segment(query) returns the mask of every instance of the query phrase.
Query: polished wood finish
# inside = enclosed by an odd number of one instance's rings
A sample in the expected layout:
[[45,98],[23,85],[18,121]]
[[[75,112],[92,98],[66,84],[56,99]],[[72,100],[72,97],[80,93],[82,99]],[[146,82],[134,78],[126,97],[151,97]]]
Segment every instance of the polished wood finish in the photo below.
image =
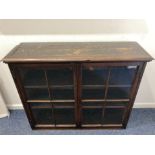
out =
[[67,42],[65,43],[22,43],[14,48],[3,60],[5,62],[56,62],[77,61],[129,61],[148,61],[152,60],[152,58],[138,43],[134,42],[89,42],[81,43]]
[[19,94],[32,129],[73,129],[114,128],[126,128],[142,76],[147,62],[154,59],[136,42],[100,42],[96,43],[23,43],[15,47],[3,60],[6,63],[8,63]]

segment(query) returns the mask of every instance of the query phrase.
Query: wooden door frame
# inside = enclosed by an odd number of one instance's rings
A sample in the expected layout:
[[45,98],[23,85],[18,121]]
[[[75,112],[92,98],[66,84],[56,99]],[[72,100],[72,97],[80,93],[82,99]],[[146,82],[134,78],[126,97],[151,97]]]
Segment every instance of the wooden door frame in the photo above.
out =
[[21,77],[18,70],[19,68],[26,67],[31,69],[35,68],[36,69],[42,69],[44,70],[54,68],[62,68],[62,69],[66,67],[72,67],[73,71],[73,77],[74,93],[75,101],[74,105],[75,109],[75,124],[78,124],[76,123],[77,117],[77,95],[76,91],[77,86],[76,81],[76,67],[74,63],[47,63],[43,64],[37,63],[39,64],[33,63],[16,63],[12,63],[14,64],[9,64],[9,67],[11,72],[18,91],[18,93],[20,97],[24,108],[30,124],[32,129],[40,128],[44,129],[55,128],[62,128],[60,127],[50,127],[50,125],[46,127],[44,127],[40,126],[36,127],[35,120],[33,117],[32,111],[29,104],[27,104],[26,94],[25,91],[23,83],[21,79]]
[[[134,76],[133,83],[132,82],[131,87],[130,94],[129,103],[123,115],[122,126],[119,128],[123,128],[125,129],[127,125],[129,118],[129,117],[131,113],[134,102],[137,94],[141,79],[145,69],[146,63],[147,62],[143,62],[139,61],[141,62],[97,62],[81,63],[80,69],[79,67],[80,72],[79,76],[80,81],[79,85],[78,96],[80,97],[78,97],[80,101],[79,102],[80,105],[78,106],[80,107],[79,110],[81,113],[81,97],[82,87],[81,89],[82,81],[82,67],[88,67],[93,66],[98,68],[99,67],[108,67],[131,66],[138,66],[136,72]],[[116,126],[111,126],[106,125],[103,127],[97,126],[95,127],[94,125],[94,128],[116,128]],[[92,128],[91,126],[90,128]],[[80,121],[81,123],[81,120]],[[80,125],[81,127],[81,124]]]

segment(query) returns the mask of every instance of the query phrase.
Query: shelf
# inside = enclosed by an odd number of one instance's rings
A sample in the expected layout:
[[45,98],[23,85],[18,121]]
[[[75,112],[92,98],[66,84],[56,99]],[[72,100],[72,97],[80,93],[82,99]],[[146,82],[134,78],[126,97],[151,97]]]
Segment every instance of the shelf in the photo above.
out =
[[[31,103],[29,102],[32,109],[33,109],[40,108],[38,109],[45,108],[53,108],[51,107],[56,108],[75,108],[75,103],[73,102],[60,102],[56,101],[58,102],[31,102]],[[82,102],[81,105],[82,108],[104,108],[102,107],[109,108],[127,108],[125,107],[129,104],[127,103],[121,103],[119,102],[113,103],[109,102],[111,103],[106,103],[106,104],[103,102],[99,103],[101,102]]]
[[105,108],[112,109],[110,108],[115,109],[125,109],[127,107],[125,105],[121,105],[117,104],[119,105],[106,105]]
[[130,87],[132,86],[130,85],[108,85],[109,88],[114,88],[112,87],[117,88]]
[[50,103],[50,102],[57,103],[63,103],[67,102],[68,104],[68,102],[73,103],[76,101],[74,100],[27,100],[28,103],[32,103],[36,102],[43,103],[47,102]]
[[128,102],[131,100],[129,99],[82,99],[81,102]]
[[51,88],[56,89],[73,89],[75,87],[72,85],[51,85],[50,88],[53,89]]
[[[111,100],[107,99],[109,100],[106,100],[102,99],[104,100],[100,99],[102,100],[98,99],[85,99],[80,101],[82,102],[80,103],[85,102],[117,102],[115,103],[120,102],[128,102],[131,100],[127,99],[115,99]],[[73,103],[76,101],[74,100],[27,100],[27,103],[36,103],[34,102],[43,103],[47,103],[45,102],[50,103],[50,102],[57,103],[67,103],[65,102],[69,103]]]
[[84,105],[83,104],[82,109],[98,109],[103,108],[107,108],[111,109],[109,108],[116,109],[122,109],[126,108],[126,106],[120,105],[110,105],[112,106],[108,105],[110,106],[106,105],[107,106],[101,105],[91,105],[93,106],[89,105],[84,106],[86,105]]
[[106,99],[107,102],[129,102],[131,100],[129,99]]
[[34,102],[41,103],[50,103],[52,101],[50,100],[28,100],[25,102],[30,103],[36,103]]
[[61,127],[65,128],[68,128],[73,127],[71,128],[76,127],[76,124],[56,124],[56,127],[60,128],[58,127],[63,128]]
[[[105,85],[82,85],[82,87],[81,85],[82,89],[102,89],[106,87]],[[131,85],[108,85],[108,88],[114,88],[112,87],[120,88],[127,87],[131,87]]]
[[34,126],[37,128],[44,128],[42,129],[46,128],[50,129],[49,128],[51,129],[58,128],[72,128],[76,127],[76,124],[58,124],[60,125],[56,124],[58,125],[44,124],[38,124]]
[[[56,89],[72,89],[75,87],[72,85],[52,85],[54,86],[49,86],[49,88],[50,88],[53,89],[51,88]],[[42,89],[47,88],[48,90],[48,86],[46,85],[41,85],[43,86],[40,85],[36,86],[30,85],[28,86],[24,86],[25,89],[28,89],[26,88],[31,89],[29,88],[34,89]]]
[[105,106],[103,105],[82,105],[81,108],[84,109],[101,109]]
[[[82,87],[81,85],[82,89],[102,89],[106,87],[105,85],[82,85]],[[72,85],[52,85],[50,86],[49,87],[49,88],[58,89],[72,89],[75,87]],[[24,86],[24,88],[32,88],[30,89],[37,88],[35,89],[39,88],[38,89],[44,88],[48,88],[48,86],[46,85],[37,85],[39,86],[35,85],[37,86],[30,85],[26,85],[28,86]],[[131,85],[108,85],[109,88],[117,87],[115,88],[119,87],[117,88],[126,87],[131,87]]]
[[84,108],[104,108],[102,107],[107,108],[126,108],[128,106],[129,102],[119,101],[111,102],[105,101],[101,101],[97,102],[96,100],[92,102],[81,102],[81,107]]
[[51,100],[51,102],[58,103],[63,103],[67,102],[68,104],[68,102],[73,103],[76,101],[74,100]]
[[103,99],[82,99],[81,102],[105,102],[107,100]]
[[92,127],[90,128],[95,127],[102,127],[102,124],[98,124],[97,123],[93,124],[83,124],[80,126],[85,127]]
[[53,103],[49,102],[51,103],[48,103],[44,102],[46,103],[40,102],[31,102],[33,103],[29,103],[31,108],[34,109],[46,109],[51,108],[49,109],[54,108],[52,109],[57,108],[75,108],[75,104],[71,102],[70,103],[68,102],[63,103],[65,102]]
[[101,89],[105,88],[105,85],[81,85],[82,89]]
[[[74,106],[65,105],[63,106],[59,105],[55,105],[54,104],[53,109],[57,108],[55,109],[74,109],[76,107]],[[47,106],[41,105],[43,106],[39,105],[41,106],[33,106],[32,109],[51,109],[52,107],[52,105]]]
[[106,102],[105,106],[108,107],[109,107],[122,106],[120,107],[124,106],[122,107],[127,107],[129,104],[129,102],[124,101],[126,102],[123,101],[119,102],[121,101],[117,102],[118,101],[114,102]]
[[105,129],[108,128],[118,128],[118,129],[122,128],[122,123],[120,124],[82,124],[81,126],[85,128],[102,128],[100,129],[105,128]]

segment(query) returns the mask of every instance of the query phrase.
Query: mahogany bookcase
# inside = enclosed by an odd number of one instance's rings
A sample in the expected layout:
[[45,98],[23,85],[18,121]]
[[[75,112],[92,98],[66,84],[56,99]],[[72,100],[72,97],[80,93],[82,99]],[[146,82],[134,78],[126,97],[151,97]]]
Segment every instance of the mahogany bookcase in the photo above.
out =
[[140,83],[145,67],[147,62],[153,59],[138,43],[134,42],[84,42],[76,43],[71,42],[69,43],[66,42],[62,43],[22,43],[14,48],[3,60],[6,63],[8,63],[10,69],[19,94],[30,124],[33,129],[53,129],[60,128],[64,129],[69,128],[81,129],[90,128],[126,128],[126,127]]

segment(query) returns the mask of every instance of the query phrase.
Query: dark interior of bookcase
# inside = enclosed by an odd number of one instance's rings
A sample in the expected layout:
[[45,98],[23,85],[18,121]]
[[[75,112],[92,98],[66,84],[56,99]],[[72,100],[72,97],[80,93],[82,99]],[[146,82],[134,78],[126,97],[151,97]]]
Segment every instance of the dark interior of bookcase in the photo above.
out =
[[130,95],[132,83],[136,73],[137,67],[128,68],[128,66],[106,67],[96,67],[92,66],[82,67],[80,77],[81,81],[80,86],[80,92],[78,99],[81,101],[77,103],[76,85],[76,81],[74,77],[74,67],[62,67],[60,68],[34,68],[24,67],[19,69],[20,74],[23,85],[25,91],[26,101],[30,108],[34,119],[36,124],[47,125],[52,125],[56,126],[63,125],[76,125],[77,110],[77,106],[79,107],[79,111],[81,126],[101,125],[112,124],[121,124],[125,112],[129,102]]

